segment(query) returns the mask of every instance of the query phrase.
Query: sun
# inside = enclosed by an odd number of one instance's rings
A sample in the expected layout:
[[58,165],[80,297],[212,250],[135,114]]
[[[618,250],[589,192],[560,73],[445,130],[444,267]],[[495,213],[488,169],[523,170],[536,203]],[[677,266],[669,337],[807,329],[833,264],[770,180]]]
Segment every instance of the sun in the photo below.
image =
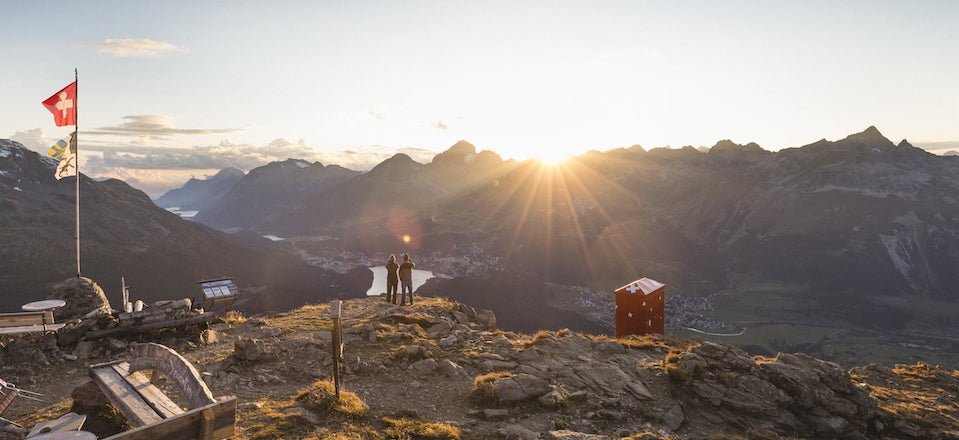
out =
[[568,159],[571,155],[566,152],[558,150],[547,150],[538,152],[533,157],[538,161],[545,165],[553,166],[561,163]]

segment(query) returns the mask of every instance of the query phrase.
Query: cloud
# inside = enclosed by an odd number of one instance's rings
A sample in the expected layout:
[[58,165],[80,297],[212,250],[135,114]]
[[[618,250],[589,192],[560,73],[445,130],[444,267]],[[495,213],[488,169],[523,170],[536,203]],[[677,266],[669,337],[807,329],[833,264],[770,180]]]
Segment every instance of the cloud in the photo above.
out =
[[936,154],[943,154],[955,150],[959,150],[959,141],[935,141],[931,142],[915,142],[914,145]]
[[93,130],[84,130],[83,133],[97,135],[138,137],[132,143],[141,145],[146,144],[150,138],[162,138],[181,135],[199,135],[222,134],[242,131],[242,128],[174,128],[172,117],[163,115],[128,115],[121,118],[126,121],[114,126],[99,127]]
[[368,115],[378,120],[385,120],[386,118],[385,114],[379,111],[374,110],[370,109],[372,110],[368,110]]
[[153,39],[137,39],[126,38],[122,39],[106,39],[96,46],[98,53],[120,58],[156,58],[167,54],[187,52],[188,49],[180,47],[168,42],[152,40]]
[[307,145],[303,140],[292,142],[282,139],[276,139],[265,145],[235,144],[225,140],[216,145],[185,147],[157,147],[90,143],[84,146],[83,150],[100,153],[87,156],[85,167],[92,176],[116,176],[111,170],[216,170],[228,167],[235,167],[246,171],[273,162],[292,158],[337,165],[356,170],[369,170],[379,163],[397,153],[404,153],[421,162],[429,162],[437,152],[421,148],[411,147],[394,148],[383,146],[371,146],[346,150],[320,152]]
[[438,121],[432,123],[431,126],[434,128],[441,130],[446,130],[448,129],[448,125],[439,119]]
[[[170,189],[180,186],[191,176],[213,174],[223,168],[232,167],[247,171],[266,164],[291,158],[323,163],[327,165],[335,164],[353,170],[366,171],[397,153],[404,153],[420,163],[428,163],[436,155],[436,151],[415,147],[397,147],[381,145],[373,145],[340,150],[319,151],[308,145],[303,139],[293,142],[283,139],[276,139],[263,145],[237,144],[224,140],[214,145],[190,146],[192,147],[138,145],[91,138],[87,135],[87,140],[82,142],[83,158],[82,171],[93,178],[119,178],[155,198]],[[37,137],[36,132],[27,130]]]
[[42,129],[38,128],[35,128],[16,132],[8,138],[20,143],[29,149],[45,154],[49,148],[54,142],[46,138]]

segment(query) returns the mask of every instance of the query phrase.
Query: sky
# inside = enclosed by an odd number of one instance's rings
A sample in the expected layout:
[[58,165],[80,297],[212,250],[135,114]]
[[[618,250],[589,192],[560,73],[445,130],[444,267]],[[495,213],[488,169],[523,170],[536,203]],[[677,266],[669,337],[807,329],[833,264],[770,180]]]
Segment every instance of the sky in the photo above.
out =
[[801,146],[823,138],[838,139],[874,124],[893,141],[904,139],[939,153],[959,146],[959,1],[556,1],[235,1],[89,2],[0,0],[0,137],[16,139],[40,152],[72,129],[56,126],[40,102],[73,80],[73,67],[79,68],[81,171],[94,176],[121,178],[155,196],[193,176],[206,176],[227,165],[247,169],[292,156],[364,170],[400,151],[423,163],[461,139],[511,158],[555,157],[638,144],[649,147],[711,146],[720,139],[757,143],[769,150]]

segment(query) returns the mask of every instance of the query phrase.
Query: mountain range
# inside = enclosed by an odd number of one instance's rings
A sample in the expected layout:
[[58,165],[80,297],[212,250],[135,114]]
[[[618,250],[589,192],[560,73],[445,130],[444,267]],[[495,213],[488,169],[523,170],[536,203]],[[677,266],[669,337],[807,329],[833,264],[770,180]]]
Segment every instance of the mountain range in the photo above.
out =
[[[363,274],[339,274],[310,266],[259,236],[225,234],[195,222],[187,221],[155,205],[146,194],[114,178],[100,182],[81,176],[81,242],[83,274],[99,282],[113,301],[118,301],[121,275],[133,286],[130,297],[147,301],[198,296],[196,280],[224,275],[233,276],[251,301],[245,306],[251,309],[285,309],[310,301],[363,295],[373,275],[363,280]],[[47,286],[76,275],[74,229],[74,178],[54,179],[55,161],[27,149],[17,142],[0,139],[0,293],[0,310],[18,310],[22,303],[45,297]]]
[[[768,152],[755,143],[738,144],[724,139],[708,149],[628,147],[603,152],[593,151],[551,167],[535,161],[508,161],[461,141],[426,165],[398,154],[365,173],[355,173],[323,188],[299,193],[295,206],[282,201],[250,206],[242,180],[214,205],[219,212],[237,212],[229,226],[288,236],[325,236],[324,246],[376,256],[402,251],[430,257],[431,269],[453,276],[498,273],[521,274],[521,278],[608,291],[643,275],[668,283],[671,294],[710,298],[712,317],[748,327],[760,323],[811,323],[889,332],[915,328],[956,338],[959,261],[959,157],[933,155],[906,142],[891,143],[874,126],[836,141],[821,140],[802,147]],[[256,191],[271,195],[267,200],[281,200],[286,187],[258,185]],[[196,220],[220,227],[225,225],[202,209]],[[465,286],[474,296],[457,298],[477,303],[476,296],[490,296]],[[510,301],[503,298],[499,307],[485,303],[500,314]],[[468,251],[477,259],[452,262]],[[294,180],[291,166],[279,172]]]

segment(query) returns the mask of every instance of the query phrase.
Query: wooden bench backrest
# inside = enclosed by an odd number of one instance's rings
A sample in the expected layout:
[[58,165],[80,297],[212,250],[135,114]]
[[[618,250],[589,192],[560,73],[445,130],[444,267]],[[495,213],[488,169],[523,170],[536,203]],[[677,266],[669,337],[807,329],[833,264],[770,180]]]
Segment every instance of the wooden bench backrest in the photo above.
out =
[[15,400],[19,393],[15,390],[6,390],[5,392],[6,394],[0,400],[0,415],[2,415],[5,411],[12,403]]
[[133,357],[129,362],[129,371],[134,372],[148,370],[159,372],[175,383],[193,408],[205,406],[216,402],[211,391],[202,379],[198,371],[184,358],[176,352],[163,345],[153,343],[135,344]]
[[0,314],[0,327],[15,327],[51,324],[55,323],[52,311],[44,311],[42,312],[26,312],[8,313]]
[[106,440],[219,440],[233,437],[235,428],[237,402],[235,397],[230,397],[218,402],[188,411],[154,424],[144,426],[109,437]]

